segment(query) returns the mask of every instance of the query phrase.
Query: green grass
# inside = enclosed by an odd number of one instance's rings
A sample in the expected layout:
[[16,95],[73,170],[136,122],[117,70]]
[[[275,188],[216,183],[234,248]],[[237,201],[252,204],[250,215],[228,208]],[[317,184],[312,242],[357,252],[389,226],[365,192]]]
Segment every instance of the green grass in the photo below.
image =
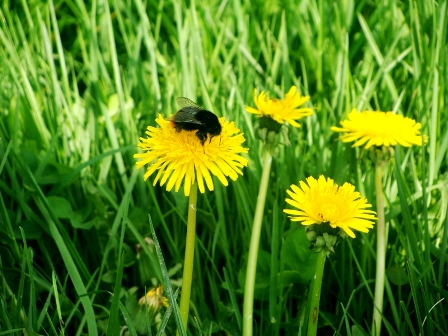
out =
[[[301,227],[291,223],[282,212],[287,187],[307,177],[325,174],[339,183],[350,182],[374,204],[374,168],[362,152],[340,142],[330,130],[353,108],[394,111],[421,122],[430,142],[423,148],[398,148],[385,176],[386,216],[389,226],[383,332],[393,335],[447,335],[448,287],[447,263],[448,217],[448,130],[447,1],[360,1],[217,1],[204,6],[203,2],[120,0],[108,1],[4,1],[0,15],[0,335],[62,335],[143,333],[147,325],[136,318],[136,301],[150,288],[169,279],[171,303],[180,284],[185,243],[187,198],[143,180],[143,171],[136,171],[133,157],[138,139],[159,113],[166,117],[176,111],[175,96],[186,96],[233,122],[246,134],[249,164],[241,178],[225,187],[216,183],[216,191],[199,195],[196,251],[189,328],[191,335],[240,335],[244,276],[261,170],[261,146],[254,136],[254,119],[244,111],[244,105],[253,105],[253,89],[270,91],[271,96],[282,96],[293,84],[310,97],[316,113],[302,122],[303,128],[290,130],[291,147],[282,147],[274,159],[261,236],[254,309],[254,335],[296,335],[305,330],[305,313],[315,256],[310,252]],[[375,230],[340,244],[326,264],[322,293],[319,335],[362,335],[370,333],[375,272]],[[178,313],[175,308],[158,321],[167,320],[166,335],[174,335]],[[154,247],[148,214],[152,219],[160,250]],[[157,253],[162,252],[167,273],[162,271]],[[148,334],[157,335],[161,321]]]

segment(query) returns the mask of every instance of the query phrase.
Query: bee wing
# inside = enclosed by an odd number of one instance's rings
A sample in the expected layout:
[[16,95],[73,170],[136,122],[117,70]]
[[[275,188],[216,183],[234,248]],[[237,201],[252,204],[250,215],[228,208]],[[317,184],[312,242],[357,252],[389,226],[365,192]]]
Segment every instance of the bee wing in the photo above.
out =
[[185,107],[195,107],[200,109],[204,109],[198,105],[191,100],[187,98],[183,97],[178,97],[177,96],[176,101],[178,105],[181,109]]
[[197,112],[195,111],[183,109],[179,111],[169,119],[177,123],[190,123],[199,125],[203,125],[203,123],[196,118],[196,116]]

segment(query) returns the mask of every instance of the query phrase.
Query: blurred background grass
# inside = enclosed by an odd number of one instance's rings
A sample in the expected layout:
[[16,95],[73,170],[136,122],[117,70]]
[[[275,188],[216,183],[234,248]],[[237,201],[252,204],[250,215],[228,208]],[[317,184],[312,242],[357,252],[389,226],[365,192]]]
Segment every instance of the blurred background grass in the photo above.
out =
[[[448,79],[447,1],[252,1],[221,1],[203,2],[120,0],[104,1],[4,1],[0,11],[0,275],[0,330],[53,335],[110,334],[152,334],[135,301],[163,278],[150,233],[148,213],[152,218],[174,290],[181,284],[186,216],[186,197],[142,181],[143,171],[136,171],[133,157],[138,139],[159,113],[166,116],[176,112],[175,97],[185,96],[233,122],[245,133],[249,164],[243,176],[226,188],[216,182],[216,190],[199,196],[196,258],[189,331],[192,335],[240,335],[242,290],[253,215],[261,172],[261,146],[254,137],[252,117],[244,111],[244,105],[253,105],[253,89],[268,90],[272,97],[281,97],[293,84],[310,97],[316,114],[303,120],[301,129],[290,130],[291,147],[282,147],[274,160],[261,240],[256,291],[254,335],[297,335],[302,329],[314,257],[301,229],[283,216],[285,189],[307,176],[325,174],[339,183],[350,182],[374,204],[374,170],[361,151],[339,142],[331,130],[352,108],[394,111],[419,121],[430,140],[424,148],[398,149],[385,179],[389,236],[383,332],[395,335],[448,335],[447,216]],[[375,270],[375,230],[339,245],[337,253],[328,260],[323,284],[319,335],[363,335],[370,331]],[[171,316],[165,331],[172,336],[176,324]],[[152,327],[154,335],[161,324]]]

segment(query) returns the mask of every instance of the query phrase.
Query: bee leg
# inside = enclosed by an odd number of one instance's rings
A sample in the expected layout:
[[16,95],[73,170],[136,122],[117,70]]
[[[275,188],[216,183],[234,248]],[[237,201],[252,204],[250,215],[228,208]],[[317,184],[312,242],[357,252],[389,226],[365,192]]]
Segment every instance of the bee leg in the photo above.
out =
[[176,131],[179,132],[182,130],[182,126],[177,124],[174,124]]
[[204,144],[207,138],[207,135],[202,133],[203,132],[199,132],[199,130],[196,134],[196,135],[199,139],[202,145],[203,147],[204,145]]

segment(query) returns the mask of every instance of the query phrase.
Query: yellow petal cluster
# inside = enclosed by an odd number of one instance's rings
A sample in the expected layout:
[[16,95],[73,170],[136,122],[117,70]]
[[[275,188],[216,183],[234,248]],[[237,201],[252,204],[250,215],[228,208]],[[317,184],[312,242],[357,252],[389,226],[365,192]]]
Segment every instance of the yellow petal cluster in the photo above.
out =
[[313,114],[313,109],[306,107],[298,108],[310,99],[310,96],[303,96],[296,90],[296,86],[292,86],[288,93],[286,93],[283,100],[269,98],[267,94],[263,91],[257,96],[257,90],[254,90],[254,102],[257,108],[246,106],[246,111],[254,114],[258,117],[267,116],[281,124],[286,122],[295,127],[300,127],[300,125],[295,121],[301,118]]
[[176,131],[173,123],[159,115],[156,121],[160,128],[149,126],[146,132],[148,138],[141,138],[138,146],[144,153],[135,154],[133,158],[140,159],[137,163],[137,168],[149,165],[144,176],[145,180],[157,171],[154,181],[155,186],[159,180],[162,187],[167,182],[166,191],[173,189],[177,192],[183,183],[184,193],[188,197],[192,185],[197,181],[200,192],[205,193],[205,184],[209,190],[214,190],[212,175],[216,176],[223,185],[228,186],[227,177],[235,181],[242,173],[241,168],[247,166],[248,160],[240,155],[249,151],[241,146],[245,139],[243,135],[233,122],[229,122],[222,118],[218,118],[222,128],[221,134],[205,141],[203,146],[196,135],[196,131]]
[[391,112],[371,111],[358,112],[355,108],[349,114],[346,120],[340,121],[341,127],[332,126],[331,130],[338,132],[345,133],[339,138],[344,142],[348,142],[357,141],[352,145],[355,147],[365,145],[365,150],[373,146],[386,146],[384,147],[394,146],[398,144],[408,148],[414,145],[422,146],[422,138],[426,143],[427,139],[426,135],[423,139],[420,131],[422,126],[414,120]]
[[284,209],[284,212],[290,215],[291,221],[297,221],[306,226],[316,224],[328,223],[333,228],[339,227],[351,237],[355,237],[353,230],[362,232],[366,232],[373,227],[376,213],[374,211],[366,209],[371,207],[366,198],[354,191],[354,186],[348,183],[339,186],[331,179],[321,175],[317,180],[312,177],[307,177],[306,182],[300,181],[300,188],[295,185],[291,185],[291,190],[286,190],[291,199],[286,198],[286,202],[297,209]]
[[163,306],[168,308],[168,300],[163,294],[163,287],[160,285],[154,288],[153,288],[146,293],[145,296],[141,297],[138,302],[140,306],[147,305],[150,310],[156,311],[160,310]]

